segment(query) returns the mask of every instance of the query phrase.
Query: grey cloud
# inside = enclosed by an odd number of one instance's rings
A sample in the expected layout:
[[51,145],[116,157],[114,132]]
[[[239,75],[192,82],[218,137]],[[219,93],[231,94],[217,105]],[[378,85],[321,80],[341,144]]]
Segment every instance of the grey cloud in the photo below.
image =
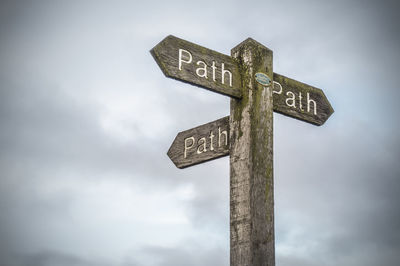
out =
[[[301,140],[294,136],[289,137],[290,131],[277,138],[281,145],[284,138],[287,145],[282,149],[277,149],[278,153],[285,153],[285,160],[280,159],[281,154],[277,154],[276,181],[277,213],[278,245],[293,244],[292,234],[301,231],[296,245],[309,247],[310,258],[323,254],[321,261],[323,265],[349,264],[354,259],[354,266],[361,262],[367,265],[375,265],[379,258],[386,265],[395,265],[396,258],[393,251],[399,248],[399,239],[398,228],[400,217],[400,213],[397,206],[399,201],[399,176],[400,170],[397,162],[398,154],[399,140],[397,136],[392,136],[382,141],[379,131],[372,134],[367,125],[348,125],[346,135],[338,131],[329,132],[325,137],[318,135],[311,137],[300,134]],[[296,226],[289,226],[292,218],[296,219]],[[315,157],[310,154],[317,155],[319,167],[315,166]],[[381,249],[388,252],[381,256]],[[319,243],[316,247],[311,243]],[[369,256],[372,260],[364,259]]]
[[[323,127],[313,127],[279,115],[275,115],[275,181],[277,246],[286,252],[276,253],[279,265],[398,265],[397,251],[399,247],[399,150],[398,89],[397,1],[337,1],[333,2],[309,1],[254,2],[249,8],[249,16],[242,15],[243,5],[242,1],[212,3],[213,9],[201,4],[191,6],[187,2],[155,3],[120,2],[114,5],[87,1],[70,4],[53,3],[39,4],[15,3],[2,8],[0,63],[0,148],[1,183],[0,190],[0,256],[6,266],[33,265],[105,265],[109,263],[96,258],[83,258],[73,253],[43,251],[53,244],[60,250],[67,246],[53,240],[39,236],[48,223],[66,219],[66,230],[76,242],[90,243],[80,238],[70,216],[80,197],[73,188],[44,197],[39,189],[55,179],[62,183],[71,180],[96,182],[103,179],[128,180],[131,186],[148,191],[167,191],[185,184],[193,185],[193,196],[182,205],[191,227],[198,232],[211,232],[228,245],[229,221],[229,181],[228,160],[223,159],[183,170],[176,169],[165,154],[176,133],[219,118],[229,114],[229,99],[164,77],[147,51],[169,33],[227,54],[232,47],[249,36],[274,49],[275,71],[323,87],[336,111]],[[111,90],[127,96],[132,91],[149,104],[135,111],[157,123],[164,117],[154,113],[161,112],[170,120],[166,130],[151,138],[147,128],[133,119],[125,122],[137,138],[123,143],[107,135],[98,120],[103,109],[90,92],[90,84],[99,91]],[[153,257],[155,265],[228,265],[228,246],[209,248],[205,238],[162,247],[156,243],[135,248],[123,265],[146,265]],[[100,87],[106,78],[114,80],[132,75],[129,85],[116,83],[112,88]],[[76,250],[86,249],[81,245],[76,245]]]
[[201,165],[192,170],[191,179],[196,189],[194,198],[186,205],[187,212],[193,224],[198,227],[209,227],[219,235],[227,239],[228,237],[228,232],[227,228],[229,221],[229,158],[224,158],[217,161],[207,163],[207,165]]
[[142,251],[148,256],[155,258],[156,264],[154,265],[165,266],[169,265],[184,266],[199,266],[206,265],[215,266],[226,265],[228,257],[224,249],[218,248],[208,249],[203,247],[199,247],[194,241],[188,241],[181,244],[179,248],[168,248],[153,246],[144,247]]
[[100,261],[93,261],[81,258],[77,256],[51,251],[47,251],[39,253],[19,256],[15,259],[21,263],[17,265],[36,266],[51,266],[55,265],[60,266],[105,266],[111,265]]
[[285,256],[281,256],[277,258],[276,259],[276,263],[277,265],[286,266],[294,266],[292,265],[301,266],[316,266],[320,265],[319,262],[316,262],[311,259],[307,259],[291,255],[287,255]]

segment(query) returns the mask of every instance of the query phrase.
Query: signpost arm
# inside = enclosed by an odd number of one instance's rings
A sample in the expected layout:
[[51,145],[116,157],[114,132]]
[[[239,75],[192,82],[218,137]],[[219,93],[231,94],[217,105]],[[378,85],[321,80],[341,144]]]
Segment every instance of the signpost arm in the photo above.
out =
[[[274,206],[273,183],[273,120],[272,81],[273,76],[272,51],[252,39],[248,39],[232,49],[231,55],[239,61],[242,82],[243,96],[241,100],[231,98],[230,131],[230,257],[230,266],[275,266],[274,229]],[[270,85],[264,86],[256,82],[255,75],[258,71],[267,75],[272,80]]]

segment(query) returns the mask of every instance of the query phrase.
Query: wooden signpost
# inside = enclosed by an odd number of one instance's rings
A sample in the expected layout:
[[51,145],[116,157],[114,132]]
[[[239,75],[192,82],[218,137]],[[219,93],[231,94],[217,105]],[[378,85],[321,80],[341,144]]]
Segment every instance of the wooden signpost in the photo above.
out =
[[316,125],[322,125],[334,111],[322,90],[273,72],[273,60],[272,51],[252,39],[248,39],[231,50],[231,57],[172,36],[168,36],[150,51],[165,76],[179,80],[231,97],[230,116],[178,133],[167,154],[178,168],[184,168],[230,154],[230,266],[275,266],[274,206],[273,183],[273,111]]

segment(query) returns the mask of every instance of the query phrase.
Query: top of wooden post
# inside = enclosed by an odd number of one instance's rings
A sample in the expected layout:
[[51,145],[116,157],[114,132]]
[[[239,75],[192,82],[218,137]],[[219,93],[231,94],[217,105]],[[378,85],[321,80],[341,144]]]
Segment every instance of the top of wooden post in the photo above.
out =
[[248,38],[242,42],[238,44],[238,45],[231,49],[231,54],[235,53],[240,49],[245,46],[256,46],[260,47],[264,49],[266,49],[272,52],[272,50],[271,50],[262,44],[249,37],[250,38]]

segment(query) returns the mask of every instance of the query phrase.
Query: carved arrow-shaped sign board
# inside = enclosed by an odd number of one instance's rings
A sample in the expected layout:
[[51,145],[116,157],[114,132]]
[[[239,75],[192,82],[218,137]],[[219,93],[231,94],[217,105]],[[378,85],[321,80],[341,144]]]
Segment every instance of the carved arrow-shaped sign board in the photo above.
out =
[[170,35],[163,40],[150,51],[156,61],[163,72],[166,76],[175,79],[185,82],[225,95],[237,98],[241,98],[240,81],[239,69],[237,64],[232,57],[225,55]]
[[288,116],[319,126],[323,124],[334,111],[322,90],[276,73],[274,73],[273,78],[274,89],[273,90],[273,110],[284,115]]
[[229,154],[229,116],[217,120],[195,128],[178,133],[167,154],[178,168],[183,168],[225,156]]
[[[224,95],[239,99],[242,97],[241,84],[241,78],[239,68],[239,64],[234,58],[170,35],[163,40],[150,51],[154,58],[165,75],[168,77],[192,84]],[[284,115],[288,116],[316,125],[322,125],[329,117],[333,113],[333,109],[322,90],[276,73],[273,73],[273,80],[274,87],[273,100],[273,110]]]

